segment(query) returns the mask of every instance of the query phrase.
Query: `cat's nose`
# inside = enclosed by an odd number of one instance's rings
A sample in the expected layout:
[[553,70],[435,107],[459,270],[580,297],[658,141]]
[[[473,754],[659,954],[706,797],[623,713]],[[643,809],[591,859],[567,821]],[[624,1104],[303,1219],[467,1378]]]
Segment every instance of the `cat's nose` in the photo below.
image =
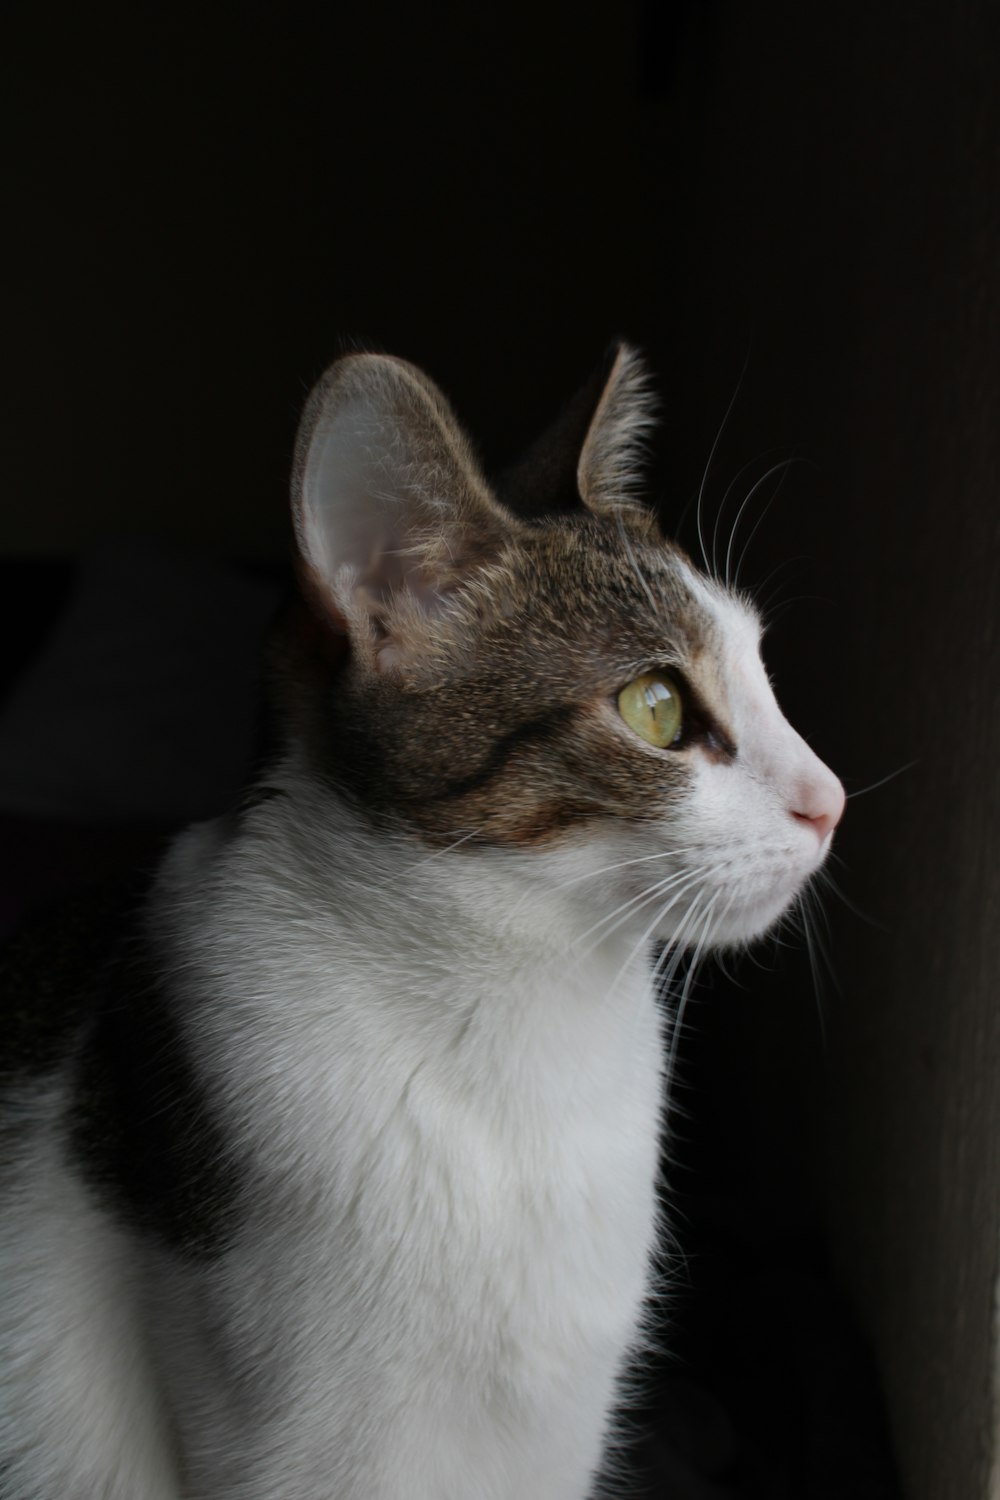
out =
[[822,776],[814,776],[799,783],[792,806],[792,815],[799,821],[812,827],[821,844],[839,823],[844,810],[846,795],[838,778],[824,767]]

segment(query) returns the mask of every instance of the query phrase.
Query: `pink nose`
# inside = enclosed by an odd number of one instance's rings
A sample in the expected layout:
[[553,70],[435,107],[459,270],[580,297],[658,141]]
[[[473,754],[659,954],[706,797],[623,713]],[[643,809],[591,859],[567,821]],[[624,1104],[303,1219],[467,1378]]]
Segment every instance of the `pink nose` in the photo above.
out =
[[844,790],[838,779],[831,773],[823,778],[812,779],[800,786],[796,800],[797,806],[792,807],[792,815],[801,822],[812,826],[821,844],[837,825],[843,813],[846,798]]

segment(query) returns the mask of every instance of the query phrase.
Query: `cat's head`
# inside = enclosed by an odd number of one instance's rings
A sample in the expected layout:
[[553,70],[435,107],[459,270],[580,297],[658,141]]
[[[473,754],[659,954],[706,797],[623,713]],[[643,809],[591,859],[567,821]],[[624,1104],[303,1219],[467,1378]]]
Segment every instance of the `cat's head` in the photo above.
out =
[[682,550],[666,540],[636,493],[640,448],[651,421],[646,377],[636,353],[621,346],[598,383],[579,397],[499,488],[489,486],[445,397],[421,371],[399,359],[362,353],[335,362],[313,391],[300,428],[293,485],[294,520],[310,623],[300,637],[293,711],[314,772],[334,781],[371,817],[410,828],[432,845],[561,856],[562,869],[578,869],[581,899],[611,908],[630,902],[652,937],[673,938],[695,912],[716,941],[739,941],[762,931],[782,913],[824,858],[844,804],[841,785],[781,715],[760,659],[760,623],[747,601],[698,571]]

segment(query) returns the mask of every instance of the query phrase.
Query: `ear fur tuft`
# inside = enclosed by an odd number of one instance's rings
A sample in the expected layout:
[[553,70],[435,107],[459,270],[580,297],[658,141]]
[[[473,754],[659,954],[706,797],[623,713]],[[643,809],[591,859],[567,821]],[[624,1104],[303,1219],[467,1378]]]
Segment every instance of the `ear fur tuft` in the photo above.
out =
[[612,517],[627,514],[645,530],[656,524],[641,495],[646,446],[654,421],[655,400],[647,371],[638,353],[622,343],[615,343],[589,380],[580,388],[545,431],[498,480],[498,493],[515,514],[531,520],[556,513],[578,511],[582,505],[595,513]]
[[585,505],[595,513],[613,515],[626,511],[649,516],[640,494],[646,449],[655,421],[656,400],[648,370],[638,352],[622,342],[618,347],[609,373],[581,449],[577,469],[577,482],[580,495]]

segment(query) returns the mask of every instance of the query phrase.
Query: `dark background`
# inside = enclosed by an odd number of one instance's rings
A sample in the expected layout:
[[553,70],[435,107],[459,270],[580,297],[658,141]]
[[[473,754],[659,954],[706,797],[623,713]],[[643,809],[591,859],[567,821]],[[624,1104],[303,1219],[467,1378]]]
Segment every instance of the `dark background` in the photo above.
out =
[[[2,65],[7,129],[1,603],[7,677],[29,664],[74,585],[74,558],[123,535],[267,571],[287,557],[286,484],[294,425],[311,380],[345,346],[381,347],[419,362],[445,388],[494,469],[517,453],[585,377],[611,336],[625,335],[647,350],[662,394],[662,436],[651,482],[666,521],[694,549],[691,501],[703,482],[707,524],[725,543],[743,499],[744,580],[773,602],[767,657],[789,716],[862,799],[849,803],[834,876],[863,918],[830,897],[821,1005],[802,945],[769,949],[728,981],[706,978],[692,1007],[673,1189],[690,1272],[673,1312],[680,1360],[661,1370],[660,1445],[645,1453],[653,1492],[676,1470],[674,1496],[890,1495],[873,1369],[884,1391],[907,1496],[972,1500],[992,1464],[990,1312],[997,1226],[989,1188],[996,1027],[985,1007],[1000,965],[995,943],[997,505],[1000,10],[988,3],[696,4],[624,4],[16,7]],[[121,820],[75,829],[8,811],[7,855],[21,894],[126,860],[148,831]]]

